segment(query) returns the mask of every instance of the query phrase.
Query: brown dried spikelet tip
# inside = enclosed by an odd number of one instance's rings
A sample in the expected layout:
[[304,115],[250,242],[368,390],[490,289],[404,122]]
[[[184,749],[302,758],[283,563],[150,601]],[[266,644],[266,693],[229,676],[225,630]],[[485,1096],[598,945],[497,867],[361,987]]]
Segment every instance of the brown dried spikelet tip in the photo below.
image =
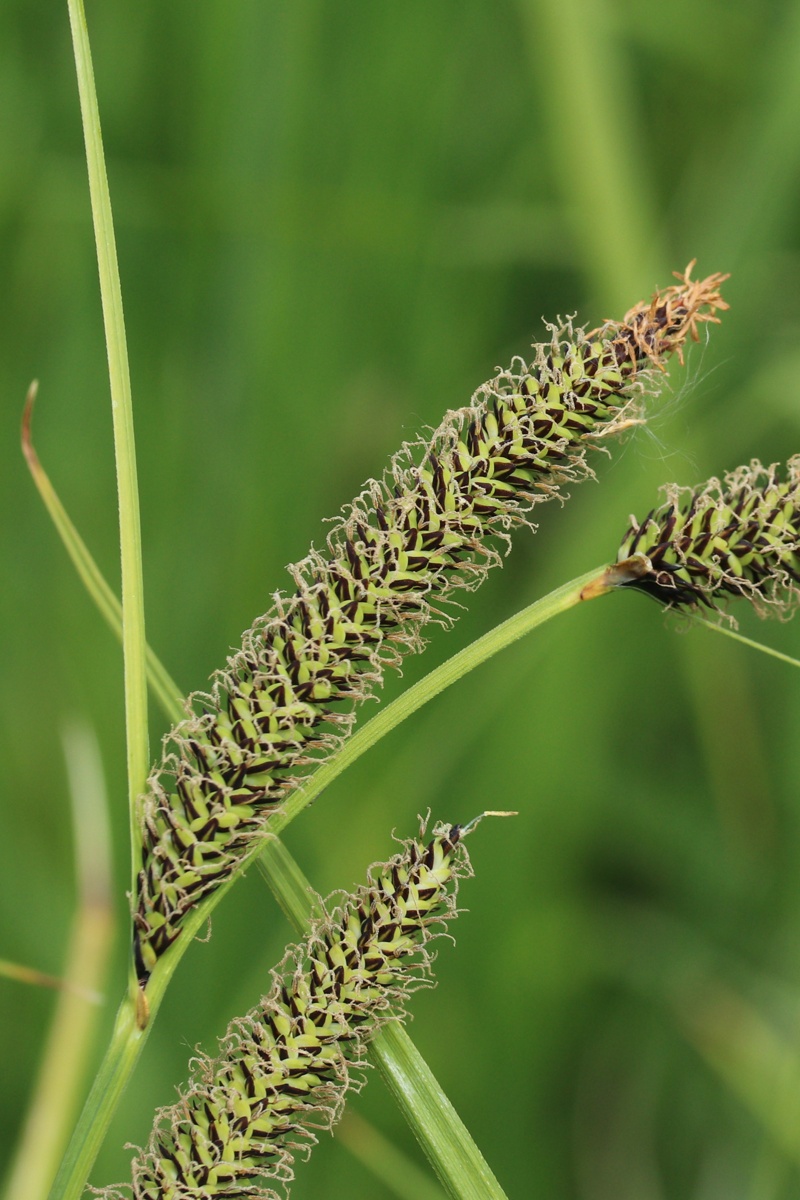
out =
[[379,688],[386,667],[397,667],[403,655],[423,648],[422,628],[431,621],[451,622],[447,600],[456,589],[474,590],[500,558],[511,528],[527,523],[536,504],[563,495],[562,486],[593,475],[587,455],[638,420],[645,384],[652,388],[656,367],[725,306],[718,291],[723,275],[692,282],[690,266],[673,286],[589,334],[568,324],[550,328],[550,340],[537,346],[531,362],[518,358],[478,389],[467,407],[448,413],[430,438],[403,446],[382,480],[372,480],[332,527],[326,546],[290,568],[294,594],[275,596],[274,606],[244,634],[242,646],[214,678],[210,693],[191,696],[189,716],[167,736],[163,762],[152,772],[143,806],[141,864],[134,903],[134,952],[138,977],[143,988],[160,958],[180,936],[187,915],[238,869],[263,833],[265,821],[351,731],[356,705]]
[[[347,1090],[362,1085],[367,1042],[386,1020],[402,1019],[410,992],[433,985],[430,941],[446,932],[447,924],[457,915],[456,898],[459,880],[472,872],[461,840],[476,822],[465,827],[439,825],[426,845],[423,828],[390,862],[371,867],[368,884],[343,900],[339,892],[326,903],[338,903],[330,915],[314,923],[306,942],[290,949],[273,976],[273,987],[251,1012],[231,1024],[216,1060],[196,1059],[193,1078],[177,1104],[159,1111],[147,1148],[134,1159],[132,1192],[135,1200],[234,1200],[244,1196],[270,1200],[287,1192],[296,1156],[310,1153],[320,1129],[330,1129],[341,1115]],[[122,1197],[116,1188],[105,1191],[106,1200]]]
[[695,609],[700,606],[715,609],[728,598],[748,598],[762,616],[769,612],[790,616],[800,597],[800,456],[794,456],[783,469],[776,464],[766,467],[756,460],[725,475],[724,480],[714,478],[696,488],[666,487],[667,504],[649,513],[642,523],[633,518],[618,553],[618,562],[639,561],[641,570],[623,585],[648,593],[670,608]]
[[650,302],[637,304],[625,314],[620,332],[616,340],[625,353],[648,358],[653,365],[664,370],[664,359],[674,352],[683,366],[683,346],[688,335],[695,342],[699,341],[699,325],[703,323],[720,323],[717,311],[725,311],[730,307],[722,298],[719,288],[729,278],[729,274],[715,273],[702,280],[691,280],[691,273],[697,262],[693,259],[683,272],[672,273],[680,282],[654,294]]

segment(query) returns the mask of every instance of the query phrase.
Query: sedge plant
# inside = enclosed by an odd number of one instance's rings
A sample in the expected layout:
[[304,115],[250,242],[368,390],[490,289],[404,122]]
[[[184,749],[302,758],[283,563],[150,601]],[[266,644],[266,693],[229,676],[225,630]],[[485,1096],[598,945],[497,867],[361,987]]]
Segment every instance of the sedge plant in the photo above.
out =
[[[107,1057],[55,1189],[56,1198],[79,1195],[99,1141],[168,983],[190,938],[241,871],[260,851],[270,872],[271,837],[288,819],[293,798],[318,794],[325,771],[342,769],[358,703],[378,689],[386,669],[422,646],[425,625],[451,622],[453,592],[474,589],[499,557],[515,525],[531,525],[534,507],[592,472],[588,455],[641,419],[644,398],[655,389],[665,361],[726,307],[719,290],[723,275],[693,281],[690,268],[655,296],[590,332],[569,323],[550,327],[547,340],[480,387],[467,407],[447,415],[433,436],[402,447],[383,479],[371,481],[335,525],[324,549],[314,550],[291,570],[292,588],[255,622],[207,692],[193,694],[167,741],[164,758],[144,783],[147,652],[144,631],[131,399],[113,232],[84,14],[79,0],[70,1],[99,257],[115,420],[123,553],[122,610],[133,866],[132,982]],[[750,524],[718,572],[728,503],[718,496],[715,516],[685,515],[683,543],[651,517],[627,537],[616,562],[562,589],[560,596],[463,659],[459,668],[420,689],[418,702],[547,616],[620,585],[641,587],[671,604],[693,604],[725,592],[773,601],[793,581],[795,544],[775,551],[777,525],[794,502],[752,467],[744,499],[728,506]],[[183,1108],[205,1113],[202,1138],[170,1117],[135,1170],[136,1194],[146,1198],[203,1195],[213,1186],[240,1188],[233,1166],[247,1155],[230,1123],[231,1092],[217,1079],[227,1071],[256,1093],[262,1090],[259,1073],[231,1066],[224,1055],[184,1093]],[[372,892],[316,928],[304,950],[293,952],[291,981],[277,982],[260,1014],[293,1006],[290,1025],[304,1010],[311,976],[329,993],[352,929],[375,972],[360,981],[380,1014],[397,998],[392,966],[373,956],[361,907],[381,903]],[[391,935],[411,936],[402,912],[409,872],[454,850],[461,837],[454,825],[386,870],[397,885],[389,906]],[[324,1064],[318,1112],[338,1111],[341,1099]],[[255,1152],[253,1173],[271,1156],[280,1180],[286,1164],[284,1144]],[[281,1122],[267,1104],[253,1117],[258,1138]],[[344,1039],[358,1065],[369,1040],[349,1027]],[[379,1046],[381,1021],[372,1014],[359,1022]],[[443,1179],[452,1195],[471,1195],[469,1180]],[[337,1004],[358,1005],[338,982]],[[238,1029],[253,1033],[262,1018],[252,1015]],[[335,1051],[339,1083],[347,1080],[339,1050]],[[192,1150],[203,1163],[198,1176],[186,1155]],[[414,918],[429,914],[415,892]],[[240,1045],[239,1032],[228,1035],[228,1050]],[[321,967],[312,948],[326,946]],[[416,946],[428,939],[424,919]]]
[[402,449],[384,480],[368,484],[328,538],[327,552],[314,551],[292,571],[295,590],[255,623],[209,692],[193,697],[185,718],[171,733],[163,762],[144,785],[143,764],[147,756],[145,683],[147,673],[132,414],[118,269],[86,22],[80,0],[69,0],[87,152],[115,418],[123,561],[122,616],[134,885],[133,982],[119,1014],[111,1043],[55,1186],[55,1197],[79,1195],[106,1126],[143,1045],[149,1024],[186,945],[232,882],[264,845],[270,816],[280,816],[288,796],[338,747],[354,722],[354,705],[378,687],[385,669],[422,645],[421,629],[432,620],[449,621],[448,600],[454,590],[478,585],[516,524],[530,524],[534,507],[590,472],[588,453],[640,419],[641,402],[671,354],[681,358],[684,343],[726,306],[719,293],[720,275],[694,282],[689,269],[651,300],[634,305],[623,318],[587,333],[570,325],[554,328],[530,361],[518,360],[479,389],[468,407],[447,416],[433,438]]
[[[354,705],[375,690],[386,668],[422,645],[421,628],[432,620],[449,621],[446,603],[454,588],[473,589],[499,559],[498,547],[515,525],[530,524],[532,508],[590,472],[586,454],[638,419],[642,395],[657,379],[664,362],[723,307],[717,275],[695,282],[687,269],[676,283],[591,333],[571,327],[553,328],[530,362],[519,360],[478,389],[470,406],[447,416],[430,441],[402,449],[385,481],[371,482],[328,537],[327,553],[313,552],[292,570],[296,590],[256,622],[209,692],[193,697],[188,717],[169,734],[163,763],[151,774],[146,794],[138,806],[133,934],[136,989],[121,1013],[114,1042],[87,1108],[87,1126],[77,1134],[88,1147],[113,1108],[108,1102],[132,1067],[142,1035],[187,942],[225,890],[260,850],[272,816],[278,826],[286,799],[340,744],[354,722]],[[73,1174],[77,1180],[89,1157],[87,1152]]]
[[[431,620],[448,620],[447,600],[454,589],[479,584],[515,525],[530,522],[534,506],[590,472],[587,454],[638,419],[643,395],[653,388],[665,361],[726,305],[719,294],[720,275],[694,282],[689,269],[651,300],[634,305],[623,319],[591,331],[555,327],[530,361],[519,360],[479,389],[468,408],[449,415],[431,440],[402,449],[385,480],[369,484],[329,537],[327,553],[313,552],[293,570],[295,591],[256,622],[209,692],[194,698],[186,717],[171,733],[165,756],[145,787],[141,766],[147,751],[143,681],[147,674],[138,519],[127,515],[135,504],[133,435],[120,288],[87,29],[80,0],[69,1],[86,143],[115,413],[123,555],[122,635],[124,652],[133,864],[133,972],[106,1054],[56,1181],[54,1197],[70,1200],[79,1193],[168,983],[187,945],[237,876],[266,844],[270,816],[279,820],[287,798],[326,754],[333,753],[353,723],[353,705],[376,688],[386,667],[422,645],[421,630]],[[442,1151],[428,1150],[452,1195],[470,1195],[464,1165],[452,1174],[442,1161],[463,1133],[453,1113]],[[491,1175],[476,1153],[477,1176]],[[388,1075],[398,1069],[397,1061],[383,1064]]]
[[[142,1200],[188,1197],[198,1194],[276,1196],[265,1181],[289,1182],[294,1154],[315,1139],[313,1128],[326,1127],[338,1116],[349,1079],[347,1054],[362,1063],[367,1038],[375,1033],[372,1005],[384,1016],[392,995],[401,1000],[407,989],[404,968],[398,962],[413,946],[415,929],[427,938],[408,911],[409,886],[414,889],[416,917],[437,919],[438,890],[430,876],[420,904],[419,881],[412,870],[437,860],[441,884],[452,881],[448,853],[464,831],[452,828],[426,847],[412,841],[394,862],[379,869],[379,890],[371,889],[347,901],[338,915],[318,921],[310,941],[287,957],[292,969],[278,974],[273,990],[247,1018],[231,1026],[218,1060],[201,1060],[188,1091],[173,1109],[161,1111],[148,1148],[134,1163],[134,1195]],[[789,614],[796,603],[800,544],[797,458],[782,469],[753,463],[696,488],[667,487],[668,502],[639,522],[633,519],[613,565],[571,585],[571,593],[587,599],[619,587],[632,587],[652,595],[669,607],[693,612],[700,606],[716,610],[731,597],[748,598],[763,616],[769,610]],[[349,1023],[352,980],[365,987],[369,1013]],[[333,1055],[341,1073],[332,1081],[326,1051],[343,1035],[342,1056]],[[370,948],[382,916],[384,922],[377,959]],[[331,992],[332,963],[345,973]],[[399,975],[385,969],[387,944]],[[335,948],[349,936],[352,950]],[[291,1053],[285,1039],[298,1043]],[[313,957],[321,944],[322,962]],[[269,1066],[274,1053],[281,1062]]]

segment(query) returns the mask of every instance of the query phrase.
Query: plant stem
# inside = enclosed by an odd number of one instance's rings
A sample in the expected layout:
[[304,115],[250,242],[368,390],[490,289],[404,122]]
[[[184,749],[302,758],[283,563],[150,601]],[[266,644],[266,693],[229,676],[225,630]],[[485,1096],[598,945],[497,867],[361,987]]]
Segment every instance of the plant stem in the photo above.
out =
[[284,806],[269,821],[270,832],[279,833],[339,775],[384,736],[434,697],[468,673],[548,620],[586,600],[605,594],[637,573],[636,566],[629,563],[594,569],[553,591],[497,626],[445,662],[403,693],[350,737],[333,756],[317,769],[309,781],[290,796]]
[[795,667],[800,667],[800,660],[745,636],[726,626],[705,619],[696,617],[696,623],[750,647],[756,649],[765,654]]
[[[146,650],[141,555],[141,538],[130,379],[116,247],[90,46],[82,0],[67,0],[84,135],[109,370],[118,490],[121,564],[122,620],[129,812],[132,851],[131,872],[135,882],[138,858],[138,798],[145,790],[149,758],[147,716]],[[103,1136],[145,1040],[142,1009],[134,998],[136,985],[131,966],[131,990],[121,1005],[109,1048],[70,1143],[52,1195],[80,1195]]]
[[370,1044],[369,1059],[380,1071],[396,1102],[405,1116],[448,1195],[455,1200],[506,1200],[505,1194],[440,1085],[401,1024],[395,1020],[383,1026]]
[[88,1176],[119,1100],[127,1084],[147,1037],[149,1026],[141,1029],[134,999],[127,993],[118,1011],[112,1036],[103,1061],[72,1137],[68,1150],[51,1192],[51,1200],[79,1200],[83,1193]]
[[320,914],[319,897],[286,846],[277,836],[269,835],[257,859],[258,868],[273,894],[279,906],[289,922],[299,934],[306,937],[311,919]]
[[149,761],[147,710],[146,650],[139,508],[130,379],[118,263],[94,77],[83,0],[68,0],[68,5],[84,135],[109,370],[119,506],[126,737],[133,882],[138,868],[138,801],[145,788]]

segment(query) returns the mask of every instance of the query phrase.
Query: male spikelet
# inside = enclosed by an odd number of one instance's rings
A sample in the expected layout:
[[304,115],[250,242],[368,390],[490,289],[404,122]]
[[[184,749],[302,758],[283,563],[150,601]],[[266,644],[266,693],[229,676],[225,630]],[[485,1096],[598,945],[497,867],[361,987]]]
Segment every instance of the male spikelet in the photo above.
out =
[[438,826],[426,846],[423,831],[387,863],[371,867],[367,884],[314,924],[306,943],[289,949],[269,992],[252,1011],[230,1025],[217,1059],[196,1061],[194,1077],[176,1105],[159,1111],[148,1146],[133,1162],[133,1196],[138,1200],[207,1200],[248,1196],[271,1200],[278,1195],[265,1181],[285,1186],[293,1177],[294,1156],[310,1152],[319,1129],[330,1129],[340,1116],[347,1088],[362,1084],[366,1042],[384,1021],[403,1018],[409,992],[432,984],[429,944],[455,915],[458,880],[472,872],[461,839],[472,827]]
[[215,678],[211,693],[194,695],[189,717],[167,737],[165,761],[152,773],[143,806],[141,864],[134,906],[134,945],[138,977],[143,987],[158,960],[180,934],[185,915],[231,875],[249,852],[267,817],[349,730],[355,705],[379,686],[385,666],[397,664],[403,653],[422,648],[421,627],[431,619],[447,620],[440,603],[456,588],[475,588],[499,558],[497,544],[515,524],[529,523],[533,505],[558,495],[560,485],[590,475],[586,451],[637,420],[637,398],[670,354],[681,356],[684,342],[726,305],[718,294],[722,275],[692,282],[689,265],[679,282],[590,334],[569,325],[551,331],[551,341],[538,347],[531,365],[519,359],[479,388],[468,407],[449,413],[428,442],[403,447],[384,480],[370,482],[328,535],[326,553],[314,551],[290,569],[296,589],[291,597],[276,595],[274,607],[245,633],[242,647]]
[[800,456],[794,456],[782,472],[776,463],[766,468],[756,460],[725,475],[723,482],[715,478],[697,488],[666,487],[667,503],[639,523],[633,517],[618,554],[619,562],[639,556],[643,561],[638,575],[625,585],[647,592],[671,608],[695,609],[702,605],[715,610],[730,597],[746,597],[763,616],[768,610],[787,615],[800,598]]

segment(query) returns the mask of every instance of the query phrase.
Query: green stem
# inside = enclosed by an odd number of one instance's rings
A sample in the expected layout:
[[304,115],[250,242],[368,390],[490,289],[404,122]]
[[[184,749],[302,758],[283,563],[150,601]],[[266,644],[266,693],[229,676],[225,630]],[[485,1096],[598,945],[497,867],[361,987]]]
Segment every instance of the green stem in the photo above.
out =
[[277,836],[269,835],[259,854],[257,861],[258,868],[273,894],[280,908],[295,931],[304,936],[308,933],[310,922],[320,911],[318,895],[285,845]]
[[372,1040],[369,1051],[369,1059],[380,1071],[396,1102],[404,1114],[445,1190],[455,1200],[506,1200],[504,1192],[427,1064],[414,1045],[402,1024],[395,1021],[386,1024]]
[[800,667],[800,660],[786,654],[747,637],[726,626],[718,624],[704,618],[697,617],[696,623],[759,651],[795,667]]
[[51,1200],[79,1200],[99,1148],[117,1105],[131,1075],[147,1036],[148,1028],[140,1029],[137,1017],[135,1001],[127,993],[119,1009],[110,1043],[72,1138],[69,1148],[51,1192]]
[[[50,1200],[80,1200],[91,1169],[115,1112],[118,1103],[132,1075],[170,981],[184,953],[208,918],[211,906],[198,906],[185,921],[181,938],[176,945],[174,955],[163,955],[150,978],[146,994],[129,988],[120,1006],[111,1040],[85,1105],[50,1195]],[[215,896],[216,901],[221,900],[239,876],[234,876],[222,884]],[[256,856],[257,848],[248,863]]]
[[493,656],[550,619],[584,601],[604,594],[637,572],[635,565],[621,564],[617,566],[597,568],[571,581],[535,602],[485,634],[420,680],[353,734],[332,757],[317,769],[309,781],[291,795],[282,809],[269,820],[269,830],[278,834],[337,777],[378,741],[434,697]]
[[[84,135],[108,361],[118,489],[121,562],[122,620],[129,812],[132,851],[131,872],[135,884],[138,843],[138,799],[146,787],[148,761],[146,649],[141,556],[141,538],[130,379],[116,247],[90,46],[82,0],[68,0],[69,15]],[[130,992],[120,1008],[112,1040],[67,1151],[52,1194],[79,1196],[104,1134],[135,1063],[146,1035],[131,965]]]
[[90,46],[82,0],[68,0],[68,5],[84,135],[109,370],[119,507],[125,705],[128,785],[132,855],[132,880],[135,884],[138,843],[138,799],[145,789],[149,760],[147,713],[146,651],[138,491],[129,368],[116,247]]
[[[368,1048],[368,1059],[377,1067],[446,1192],[454,1200],[507,1200],[480,1151],[424,1059],[416,1048],[402,1023],[395,1020],[384,1024],[373,1037]],[[307,933],[317,898],[309,882],[280,840],[271,836],[259,856],[258,865],[281,907],[298,932],[303,935]]]

